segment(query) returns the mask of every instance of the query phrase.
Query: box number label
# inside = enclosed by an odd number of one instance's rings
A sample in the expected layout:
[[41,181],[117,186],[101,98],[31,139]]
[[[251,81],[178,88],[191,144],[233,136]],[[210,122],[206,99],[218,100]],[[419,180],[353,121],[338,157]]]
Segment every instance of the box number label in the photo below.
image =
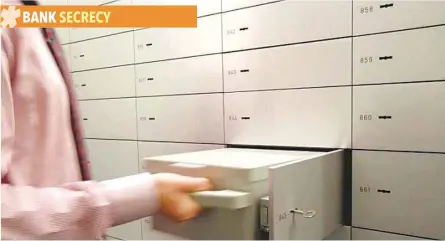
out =
[[278,214],[278,222],[280,222],[285,221],[288,217],[288,213],[285,212],[283,213]]
[[372,120],[372,115],[365,114],[361,114],[363,115],[360,115],[360,120],[363,121],[368,121]]
[[372,13],[374,11],[374,7],[372,6],[365,6],[367,7],[362,7],[360,8],[360,12],[361,14],[365,14]]
[[227,35],[232,35],[236,34],[236,30],[234,29],[229,29],[231,30],[227,30]]
[[373,62],[373,57],[371,56],[368,56],[360,58],[360,63],[363,64],[368,64]]
[[360,186],[359,191],[360,189],[360,193],[370,193],[371,192],[371,188],[367,186]]

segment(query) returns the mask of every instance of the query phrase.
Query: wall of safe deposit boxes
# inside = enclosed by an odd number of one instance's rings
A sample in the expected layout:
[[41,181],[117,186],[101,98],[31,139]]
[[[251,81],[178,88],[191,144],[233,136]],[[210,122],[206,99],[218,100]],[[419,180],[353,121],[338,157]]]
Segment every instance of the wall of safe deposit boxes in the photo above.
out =
[[[352,238],[409,238],[383,232],[437,239],[445,238],[445,89],[445,1],[344,1],[193,0],[120,0],[109,4],[159,4],[198,3],[198,29],[67,29],[59,30],[72,71],[82,110],[82,119],[96,178],[100,180],[138,173],[144,169],[138,161],[142,157],[222,147],[227,144],[338,148],[353,149],[352,166]],[[153,238],[148,218],[109,230],[111,237],[132,239]],[[106,0],[74,0],[74,4],[104,4]]]

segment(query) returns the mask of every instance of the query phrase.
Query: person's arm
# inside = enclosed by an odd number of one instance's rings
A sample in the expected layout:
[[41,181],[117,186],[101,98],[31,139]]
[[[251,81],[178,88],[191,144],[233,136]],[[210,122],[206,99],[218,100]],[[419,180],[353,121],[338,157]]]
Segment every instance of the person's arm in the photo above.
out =
[[85,239],[98,238],[105,234],[106,228],[149,216],[158,210],[158,199],[155,187],[154,177],[147,173],[98,183],[94,182],[84,182],[67,184],[62,187],[46,188],[37,188],[29,186],[15,186],[3,181],[7,176],[10,170],[14,139],[15,125],[10,73],[13,73],[15,52],[12,43],[2,36],[1,79],[2,124],[1,159],[1,172],[2,176],[1,197],[2,204],[1,211],[1,227],[2,239]]
[[85,183],[70,184],[66,187],[54,188],[36,188],[28,186],[14,186],[2,184],[1,190],[2,196],[1,224],[2,238],[25,239],[51,239],[55,238],[62,239],[85,239],[98,238],[105,234],[107,228],[149,216],[157,210],[157,202],[152,179],[148,173],[128,177],[100,183],[89,182]]

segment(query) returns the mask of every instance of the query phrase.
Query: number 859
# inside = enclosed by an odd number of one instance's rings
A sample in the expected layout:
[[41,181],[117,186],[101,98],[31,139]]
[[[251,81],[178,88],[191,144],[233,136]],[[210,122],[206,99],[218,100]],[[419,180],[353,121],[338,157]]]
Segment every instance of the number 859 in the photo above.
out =
[[373,6],[370,6],[366,7],[361,7],[360,9],[360,13],[363,14],[369,13],[373,12]]

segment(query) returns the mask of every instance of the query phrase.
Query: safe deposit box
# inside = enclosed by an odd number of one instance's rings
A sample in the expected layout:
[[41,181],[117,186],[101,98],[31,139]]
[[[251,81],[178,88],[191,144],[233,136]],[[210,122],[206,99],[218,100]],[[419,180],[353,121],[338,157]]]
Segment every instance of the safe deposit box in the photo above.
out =
[[[303,239],[314,239],[321,240],[328,236],[341,226],[342,218],[342,177],[343,151],[322,152],[285,151],[271,150],[225,148],[220,149],[148,158],[145,163],[147,171],[153,173],[168,172],[197,177],[209,177],[212,181],[216,190],[196,193],[192,195],[205,209],[198,217],[183,223],[176,223],[161,214],[154,216],[154,229],[187,239],[238,240],[257,240],[266,237],[276,240]],[[261,205],[267,199],[268,206]]]

